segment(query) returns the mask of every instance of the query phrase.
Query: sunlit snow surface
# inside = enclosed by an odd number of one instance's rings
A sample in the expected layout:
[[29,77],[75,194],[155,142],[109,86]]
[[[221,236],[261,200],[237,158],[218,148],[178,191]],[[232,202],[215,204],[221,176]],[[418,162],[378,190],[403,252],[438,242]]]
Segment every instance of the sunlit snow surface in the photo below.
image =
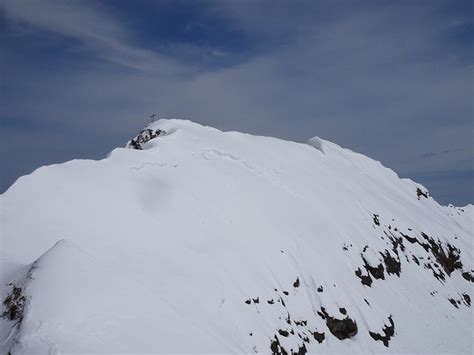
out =
[[[106,353],[269,353],[273,351],[344,352],[433,352],[472,353],[472,309],[469,304],[473,294],[473,206],[461,208],[441,206],[431,198],[416,194],[427,190],[419,184],[402,178],[376,161],[315,137],[304,144],[233,132],[224,132],[183,120],[161,120],[147,127],[167,132],[141,145],[143,150],[118,148],[102,161],[77,160],[41,168],[21,178],[1,196],[0,295],[4,301],[12,292],[11,280],[24,298],[21,321],[9,320],[8,307],[3,305],[4,316],[0,321],[0,353],[25,354]],[[330,332],[324,313],[335,319],[351,318],[357,325],[357,334],[341,341]],[[377,340],[390,326],[393,319],[393,336]],[[321,343],[315,338],[322,333],[326,334]]]

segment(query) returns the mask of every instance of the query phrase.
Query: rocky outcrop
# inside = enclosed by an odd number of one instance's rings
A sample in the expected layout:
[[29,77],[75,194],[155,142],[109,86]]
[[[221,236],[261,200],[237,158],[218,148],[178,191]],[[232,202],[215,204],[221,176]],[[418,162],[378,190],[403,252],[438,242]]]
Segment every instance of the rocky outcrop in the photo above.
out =
[[126,147],[132,149],[141,150],[143,149],[142,145],[147,142],[157,137],[166,135],[166,131],[159,129],[154,130],[150,129],[144,129],[135,137],[127,143]]

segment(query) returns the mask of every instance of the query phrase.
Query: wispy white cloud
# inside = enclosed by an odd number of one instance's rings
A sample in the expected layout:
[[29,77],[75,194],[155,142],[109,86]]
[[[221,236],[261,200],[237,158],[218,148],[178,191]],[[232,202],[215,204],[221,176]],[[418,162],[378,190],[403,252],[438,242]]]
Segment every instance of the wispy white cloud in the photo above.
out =
[[77,40],[83,48],[89,51],[94,55],[105,60],[128,67],[144,71],[155,72],[168,75],[188,73],[193,69],[179,64],[154,51],[138,47],[133,45],[134,34],[118,16],[100,6],[98,2],[85,1],[68,1],[48,0],[38,1],[32,0],[28,1],[22,0],[5,0],[3,4],[6,15],[9,20],[20,25],[28,25],[66,37]]

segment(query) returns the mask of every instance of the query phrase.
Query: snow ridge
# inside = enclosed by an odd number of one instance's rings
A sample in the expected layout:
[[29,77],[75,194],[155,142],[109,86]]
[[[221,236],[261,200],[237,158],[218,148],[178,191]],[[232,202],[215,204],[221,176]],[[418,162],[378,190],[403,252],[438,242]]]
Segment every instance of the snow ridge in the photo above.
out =
[[116,148],[103,161],[77,160],[41,168],[19,179],[1,197],[0,297],[4,302],[0,324],[0,352],[16,354],[103,353],[312,353],[427,352],[472,353],[472,312],[471,303],[474,268],[472,251],[474,207],[440,206],[422,185],[399,176],[372,159],[316,137],[304,144],[234,132],[225,132],[184,120],[160,120],[149,125],[122,148]]

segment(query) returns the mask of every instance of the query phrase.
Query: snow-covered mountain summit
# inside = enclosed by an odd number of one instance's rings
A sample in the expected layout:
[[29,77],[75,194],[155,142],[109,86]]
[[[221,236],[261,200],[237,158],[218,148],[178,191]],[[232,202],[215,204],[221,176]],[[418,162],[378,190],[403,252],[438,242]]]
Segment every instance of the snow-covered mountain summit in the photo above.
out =
[[0,281],[4,315],[0,320],[0,352],[18,354],[101,353],[234,353],[415,352],[472,353],[472,347],[473,223],[473,207],[440,206],[420,184],[402,178],[376,161],[315,137],[305,144],[233,132],[224,132],[183,120],[159,120],[101,161],[77,160],[41,168],[17,180],[1,197]]

